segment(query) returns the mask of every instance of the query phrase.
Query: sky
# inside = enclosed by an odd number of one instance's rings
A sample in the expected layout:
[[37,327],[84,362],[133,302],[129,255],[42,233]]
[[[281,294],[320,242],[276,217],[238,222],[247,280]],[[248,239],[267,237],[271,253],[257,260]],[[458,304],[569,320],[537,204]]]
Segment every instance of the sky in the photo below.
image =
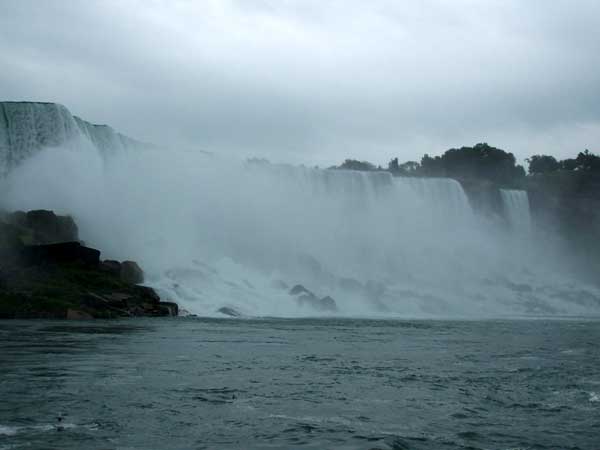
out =
[[600,2],[596,0],[219,0],[188,1],[180,0],[0,0],[0,100],[52,101],[66,105],[72,113],[95,123],[105,123],[136,139],[190,151],[203,150],[234,157],[263,157],[272,161],[327,166],[352,157],[384,165],[392,158],[418,161],[423,154],[437,155],[449,148],[483,142],[513,152],[519,161],[538,152],[567,158],[586,148],[600,153]]

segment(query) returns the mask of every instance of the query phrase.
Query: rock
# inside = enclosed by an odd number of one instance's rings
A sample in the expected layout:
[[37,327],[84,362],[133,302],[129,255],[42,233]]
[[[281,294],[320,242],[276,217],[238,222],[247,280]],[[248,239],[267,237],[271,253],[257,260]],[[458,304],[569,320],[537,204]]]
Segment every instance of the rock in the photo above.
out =
[[243,315],[242,314],[233,308],[229,307],[222,307],[217,310],[217,312],[232,317],[240,317]]
[[97,266],[99,263],[100,251],[87,247],[82,246],[79,242],[65,242],[52,244],[25,246],[21,251],[21,255],[23,262],[27,265],[36,265],[79,262],[89,266]]
[[160,302],[160,298],[156,292],[152,288],[145,286],[138,285],[134,287],[134,291],[140,299],[148,301],[151,303],[157,304]]
[[179,309],[177,304],[173,302],[170,302],[166,301],[164,302],[160,302],[159,305],[160,310],[165,313],[164,315],[175,317],[179,315]]
[[337,306],[335,301],[332,297],[328,296],[324,297],[320,300],[318,308],[324,311],[330,311],[332,312],[337,311]]
[[120,262],[113,260],[103,260],[99,267],[100,271],[101,270],[112,274],[116,276],[120,277],[121,273],[121,266],[122,266]]
[[294,296],[302,294],[306,294],[315,295],[303,286],[298,284],[299,285],[295,285],[289,292],[289,294]]
[[67,311],[66,318],[69,320],[86,320],[93,319],[93,316],[86,312],[80,310],[72,309],[68,309]]
[[20,249],[23,245],[23,244],[20,238],[20,233],[19,229],[15,226],[7,223],[0,222],[0,251],[12,251]]
[[144,274],[142,270],[136,262],[132,261],[124,261],[121,265],[120,276],[121,280],[127,283],[134,284],[138,284],[144,282]]
[[14,212],[11,218],[12,222],[22,227],[30,229],[33,233],[34,243],[45,244],[74,241],[78,241],[78,230],[76,224],[70,216],[57,216],[53,211],[43,210],[34,210],[26,213]]

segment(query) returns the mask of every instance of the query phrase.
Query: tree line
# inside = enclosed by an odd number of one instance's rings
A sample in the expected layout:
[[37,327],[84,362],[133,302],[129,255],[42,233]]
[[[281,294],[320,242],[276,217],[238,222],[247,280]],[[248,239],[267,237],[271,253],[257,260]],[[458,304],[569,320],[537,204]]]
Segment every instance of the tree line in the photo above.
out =
[[[522,183],[526,176],[524,167],[516,163],[516,157],[511,153],[491,146],[486,143],[479,143],[474,146],[449,149],[440,156],[430,156],[426,154],[421,158],[420,162],[414,161],[399,162],[398,158],[393,158],[385,169],[369,162],[350,159],[346,159],[341,165],[332,167],[334,169],[368,171],[387,171],[396,176],[443,177],[486,180],[504,186],[516,186]],[[600,157],[586,150],[575,158],[558,161],[553,157],[548,155],[534,155],[526,160],[529,164],[528,171],[530,175],[534,175],[559,171],[590,171],[600,173]]]

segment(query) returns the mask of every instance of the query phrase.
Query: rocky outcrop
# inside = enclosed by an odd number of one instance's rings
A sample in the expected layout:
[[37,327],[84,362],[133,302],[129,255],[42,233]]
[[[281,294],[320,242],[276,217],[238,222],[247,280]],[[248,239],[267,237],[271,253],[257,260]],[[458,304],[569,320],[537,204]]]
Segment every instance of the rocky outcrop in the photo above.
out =
[[110,260],[100,262],[100,251],[83,245],[78,241],[54,242],[62,237],[77,239],[77,230],[74,220],[65,216],[56,216],[52,211],[33,211],[28,213],[21,212],[3,216],[4,220],[0,220],[0,318],[58,318],[81,319],[143,316],[178,316],[178,306],[171,302],[163,302],[152,288],[139,285],[143,280],[143,271],[134,261],[121,262]]
[[302,307],[307,306],[318,311],[327,312],[333,312],[337,311],[337,306],[335,300],[329,296],[327,296],[320,298],[302,285],[295,285],[289,292],[290,295],[294,297],[298,305]]
[[132,261],[124,261],[120,266],[120,270],[119,275],[122,281],[132,284],[138,284],[144,282],[144,275],[142,270],[136,262]]

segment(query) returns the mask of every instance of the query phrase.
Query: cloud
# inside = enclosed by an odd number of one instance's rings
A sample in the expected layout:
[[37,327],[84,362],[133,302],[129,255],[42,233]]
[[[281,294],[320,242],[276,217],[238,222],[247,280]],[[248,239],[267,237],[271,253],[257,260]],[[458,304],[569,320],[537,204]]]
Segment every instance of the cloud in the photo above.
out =
[[434,0],[402,2],[388,0],[360,1],[273,0],[203,1],[132,1],[40,2],[29,0],[6,0],[0,4],[0,98],[59,101],[86,119],[109,124],[137,138],[167,144],[196,147],[239,156],[260,155],[274,160],[328,165],[350,156],[385,164],[392,156],[414,160],[425,152],[439,153],[450,147],[485,141],[514,152],[520,159],[537,152],[551,152],[563,157],[587,147],[593,150],[600,137],[600,5],[594,1],[515,1]]

